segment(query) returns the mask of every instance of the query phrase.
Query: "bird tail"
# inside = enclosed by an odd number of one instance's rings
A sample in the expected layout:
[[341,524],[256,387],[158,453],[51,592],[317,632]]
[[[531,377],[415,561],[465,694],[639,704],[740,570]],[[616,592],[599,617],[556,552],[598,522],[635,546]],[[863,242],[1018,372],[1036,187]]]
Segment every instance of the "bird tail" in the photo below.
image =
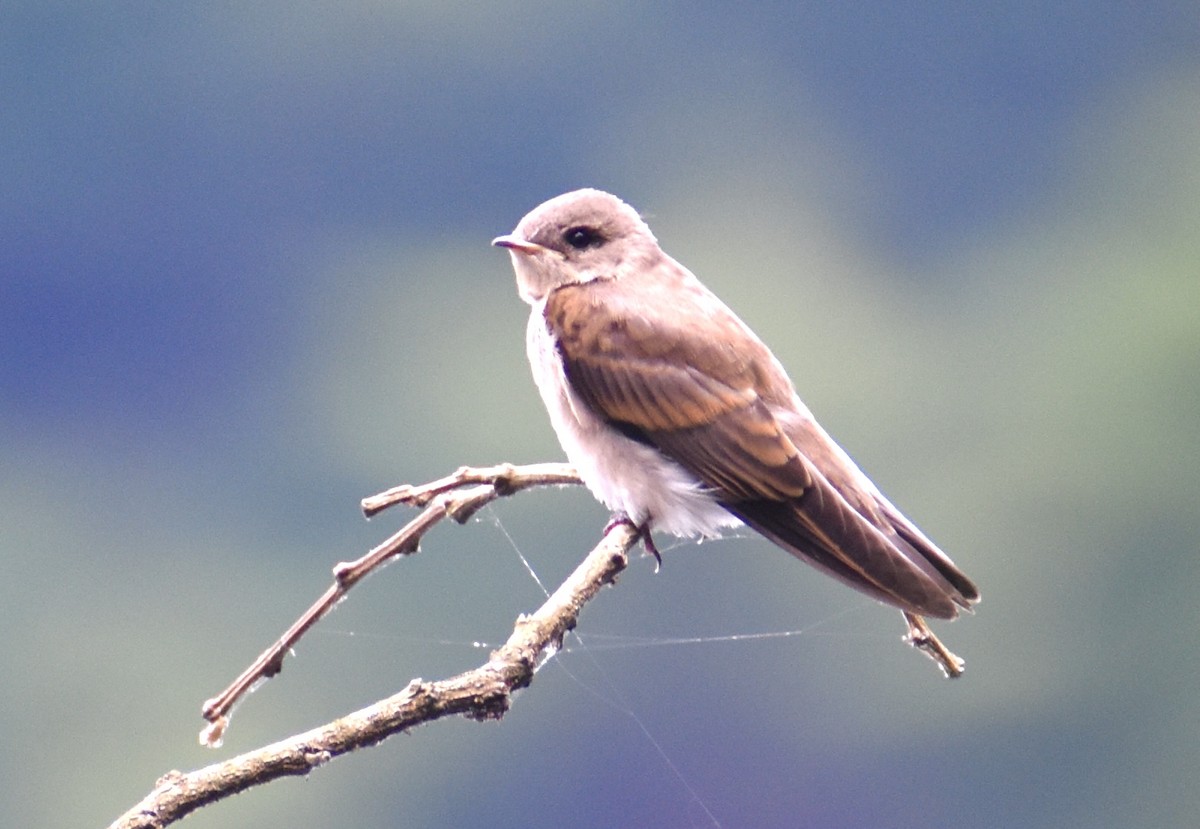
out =
[[748,525],[803,560],[877,600],[909,612],[942,619],[952,619],[979,600],[979,591],[948,557],[885,500],[880,501],[878,514],[866,515],[853,507],[819,472],[813,476],[813,486],[798,498],[786,500],[753,499],[724,504],[726,508]]

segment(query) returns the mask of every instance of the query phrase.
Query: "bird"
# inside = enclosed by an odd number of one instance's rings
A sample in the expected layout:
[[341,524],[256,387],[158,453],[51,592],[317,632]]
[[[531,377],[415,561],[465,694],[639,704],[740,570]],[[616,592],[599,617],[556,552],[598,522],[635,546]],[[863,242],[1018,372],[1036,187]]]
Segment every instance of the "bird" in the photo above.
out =
[[613,521],[628,521],[658,559],[651,530],[681,537],[711,538],[742,524],[812,566],[880,602],[900,610],[909,624],[907,639],[935,659],[949,677],[962,673],[963,661],[945,649],[929,629],[923,617],[951,620],[980,601],[978,588],[947,555],[890,502],[814,418],[774,353],[736,314],[684,266],[665,253],[638,211],[611,193],[585,187],[547,200],[523,217],[512,232],[495,238],[492,244],[509,251],[520,298],[531,306],[525,342],[533,377],[563,450],[595,497],[613,511]]

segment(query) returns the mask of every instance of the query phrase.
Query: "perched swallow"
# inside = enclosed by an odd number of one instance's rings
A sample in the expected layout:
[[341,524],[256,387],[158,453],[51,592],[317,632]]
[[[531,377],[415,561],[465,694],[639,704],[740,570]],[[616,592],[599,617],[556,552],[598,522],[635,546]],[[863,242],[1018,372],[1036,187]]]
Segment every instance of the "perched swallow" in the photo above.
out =
[[886,498],[815,420],[772,352],[718,297],[664,251],[637,212],[612,194],[586,188],[553,198],[527,214],[512,233],[492,241],[510,252],[520,296],[533,307],[527,330],[527,353],[537,385],[565,453],[596,497],[640,528],[648,540],[650,528],[681,536],[716,536],[725,527],[746,524],[782,548],[871,597],[904,611],[912,633],[913,615],[952,619],[979,600],[978,590],[960,569]]

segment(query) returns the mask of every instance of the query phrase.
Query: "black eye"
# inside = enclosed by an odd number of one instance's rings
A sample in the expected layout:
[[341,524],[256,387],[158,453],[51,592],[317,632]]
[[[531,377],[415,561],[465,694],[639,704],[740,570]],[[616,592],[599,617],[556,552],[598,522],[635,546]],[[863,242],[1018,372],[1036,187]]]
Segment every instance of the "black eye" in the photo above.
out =
[[575,226],[565,231],[563,235],[564,241],[573,248],[580,250],[598,245],[604,240],[595,229],[585,226]]

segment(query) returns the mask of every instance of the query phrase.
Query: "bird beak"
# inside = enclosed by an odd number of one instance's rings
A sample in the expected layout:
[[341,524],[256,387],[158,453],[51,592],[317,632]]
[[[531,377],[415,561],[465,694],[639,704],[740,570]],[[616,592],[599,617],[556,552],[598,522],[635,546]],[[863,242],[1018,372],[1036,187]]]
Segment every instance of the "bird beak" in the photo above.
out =
[[535,243],[529,242],[513,234],[498,236],[492,242],[492,246],[502,247],[521,254],[530,255],[541,254],[549,249]]

